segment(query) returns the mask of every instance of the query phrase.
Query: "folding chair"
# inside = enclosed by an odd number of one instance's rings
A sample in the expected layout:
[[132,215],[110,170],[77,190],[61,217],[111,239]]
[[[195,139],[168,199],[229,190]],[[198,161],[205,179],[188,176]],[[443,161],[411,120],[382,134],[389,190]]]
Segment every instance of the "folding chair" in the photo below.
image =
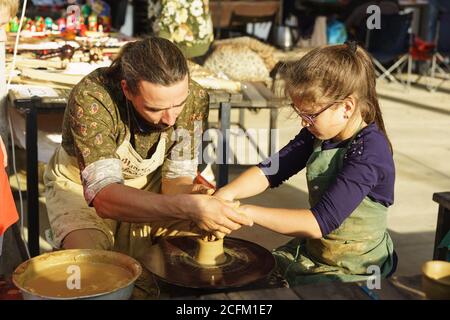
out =
[[[411,29],[412,13],[404,14],[381,14],[381,29],[367,30],[365,45],[367,51],[371,54],[379,80],[386,79],[393,82],[405,84],[409,90],[410,84],[412,62],[412,58],[410,53],[410,49],[412,41]],[[398,75],[403,69],[406,63],[407,67],[407,78],[405,82],[399,79],[392,72],[396,70]]]
[[428,89],[434,91],[442,85],[446,81],[450,79],[450,64],[449,66],[450,58],[450,13],[441,11],[439,15],[436,27],[435,42],[434,40],[435,45],[433,53],[430,71],[430,76],[434,79],[438,78],[442,80],[439,84],[435,85],[431,84],[427,84]]

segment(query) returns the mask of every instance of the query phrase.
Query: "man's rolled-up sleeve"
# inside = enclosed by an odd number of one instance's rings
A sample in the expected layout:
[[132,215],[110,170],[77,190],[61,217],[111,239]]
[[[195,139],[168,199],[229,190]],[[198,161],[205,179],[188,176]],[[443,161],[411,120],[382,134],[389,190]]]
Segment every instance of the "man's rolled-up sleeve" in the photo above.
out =
[[123,184],[124,180],[122,172],[122,164],[121,160],[117,159],[106,159],[102,160],[99,160],[89,165],[81,172],[82,184],[83,184],[84,196],[90,206],[97,193],[105,187],[110,184],[117,183]]
[[195,178],[197,174],[197,169],[198,163],[197,159],[187,160],[174,160],[166,159],[163,166],[162,171],[162,176],[167,179],[173,179],[181,177],[190,177]]

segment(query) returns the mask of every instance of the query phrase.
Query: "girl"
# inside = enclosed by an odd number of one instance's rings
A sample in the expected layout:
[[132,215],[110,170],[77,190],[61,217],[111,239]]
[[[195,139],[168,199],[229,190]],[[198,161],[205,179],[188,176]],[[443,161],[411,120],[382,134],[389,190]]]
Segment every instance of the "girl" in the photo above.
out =
[[292,100],[292,106],[301,118],[303,128],[298,135],[276,154],[257,166],[251,168],[227,185],[217,191],[215,195],[227,200],[235,200],[249,197],[261,193],[268,187],[275,188],[305,167],[309,194],[310,209],[299,209],[268,208],[246,205],[240,207],[255,223],[280,233],[297,237],[274,252],[280,270],[291,285],[330,280],[357,281],[366,279],[376,271],[384,277],[392,273],[396,266],[392,241],[387,231],[387,209],[393,202],[395,171],[391,145],[387,136],[375,89],[376,79],[371,59],[363,49],[352,43],[314,49],[300,60],[286,65],[283,72],[286,83],[286,91]]

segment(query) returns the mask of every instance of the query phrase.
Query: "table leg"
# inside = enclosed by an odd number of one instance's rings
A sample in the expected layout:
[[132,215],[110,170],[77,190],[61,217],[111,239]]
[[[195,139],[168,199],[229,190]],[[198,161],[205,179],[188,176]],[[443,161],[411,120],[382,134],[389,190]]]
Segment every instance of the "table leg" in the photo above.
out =
[[[277,144],[278,132],[277,128],[278,110],[277,108],[271,108],[270,111],[269,140],[269,145],[268,156],[270,156],[276,152],[278,148]],[[273,132],[272,134],[272,130],[274,130]]]
[[244,128],[245,116],[245,110],[244,108],[240,108],[239,111],[239,126],[242,128]]
[[420,8],[412,8],[413,14],[412,22],[411,24],[412,34],[419,34],[420,30],[419,31],[420,25],[420,12],[421,14]]
[[447,256],[447,250],[443,249],[439,249],[439,245],[447,233],[450,229],[450,210],[446,208],[442,205],[439,205],[438,214],[437,225],[435,237],[434,251],[433,256],[433,260],[446,260]]
[[20,256],[23,262],[29,258],[27,252],[26,245],[22,238],[20,226],[18,221],[11,227],[13,235],[14,238],[17,244],[17,246],[19,250]]
[[219,112],[220,130],[222,138],[221,141],[219,138],[219,145],[221,142],[222,146],[218,145],[217,157],[219,161],[218,166],[218,178],[217,187],[220,188],[228,183],[228,178],[229,174],[228,169],[228,157],[230,153],[229,150],[229,136],[230,120],[231,104],[227,102],[221,102],[219,105]]
[[32,99],[31,108],[26,109],[26,143],[27,165],[27,201],[28,223],[28,246],[31,258],[40,254],[39,239],[39,211],[38,188],[38,161],[37,138],[37,109],[40,99]]

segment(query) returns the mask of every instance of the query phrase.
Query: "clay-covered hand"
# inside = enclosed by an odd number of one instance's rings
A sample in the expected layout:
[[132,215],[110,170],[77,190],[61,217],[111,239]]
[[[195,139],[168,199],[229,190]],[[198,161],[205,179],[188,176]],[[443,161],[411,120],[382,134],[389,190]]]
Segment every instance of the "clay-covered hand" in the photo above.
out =
[[234,195],[229,192],[224,188],[222,188],[215,191],[214,196],[221,199],[229,201],[234,201],[235,195]]
[[193,184],[191,189],[190,194],[201,194],[210,195],[214,194],[215,190],[201,184]]
[[242,225],[253,226],[253,221],[246,216],[238,213],[232,206],[236,206],[236,204],[228,203],[210,196],[204,195],[198,195],[197,198],[196,205],[190,218],[196,223],[199,228],[213,234],[218,238],[223,238],[223,236],[229,234],[233,231],[238,230]]

